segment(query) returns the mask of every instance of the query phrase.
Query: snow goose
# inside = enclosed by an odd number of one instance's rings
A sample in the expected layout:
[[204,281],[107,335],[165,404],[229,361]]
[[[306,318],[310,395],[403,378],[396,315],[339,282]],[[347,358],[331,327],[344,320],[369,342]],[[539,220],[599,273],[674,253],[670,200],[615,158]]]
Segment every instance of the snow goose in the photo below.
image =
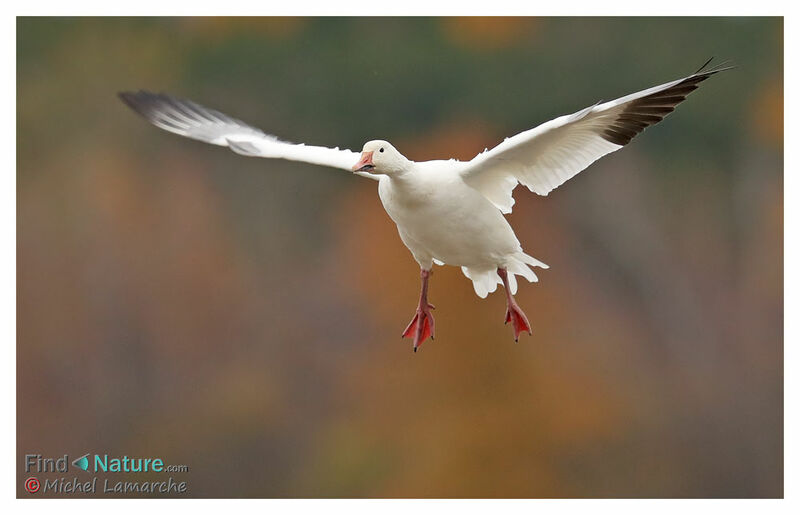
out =
[[601,157],[624,146],[645,129],[660,121],[711,75],[732,68],[724,64],[708,68],[709,60],[696,72],[686,77],[634,93],[609,102],[595,104],[570,115],[562,116],[516,135],[466,162],[451,159],[419,162],[410,161],[386,140],[368,141],[360,152],[285,142],[243,122],[190,101],[145,91],[119,93],[121,100],[157,127],[176,134],[229,148],[242,155],[292,160],[343,169],[378,182],[378,192],[384,208],[396,225],[401,239],[420,266],[421,290],[416,312],[401,336],[413,338],[414,352],[429,337],[434,338],[435,326],[427,296],[432,264],[459,266],[472,283],[477,296],[484,298],[500,284],[504,285],[507,307],[504,321],[512,323],[515,342],[523,331],[531,332],[531,325],[514,298],[517,288],[517,274],[533,283],[539,280],[531,267],[548,268],[546,264],[526,254],[504,215],[511,212],[514,200],[511,194],[518,183],[537,194],[545,196]]

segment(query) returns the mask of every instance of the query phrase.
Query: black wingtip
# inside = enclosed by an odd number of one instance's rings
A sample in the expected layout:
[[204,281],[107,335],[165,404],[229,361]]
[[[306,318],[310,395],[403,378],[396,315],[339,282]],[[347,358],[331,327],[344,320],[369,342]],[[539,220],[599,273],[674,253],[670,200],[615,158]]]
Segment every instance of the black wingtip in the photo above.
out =
[[714,58],[713,56],[707,60],[703,65],[698,68],[696,72],[694,72],[695,75],[700,73]]
[[136,97],[145,94],[149,94],[148,92],[141,90],[137,92],[131,91],[121,91],[117,93],[118,98],[125,103],[129,104],[135,101]]
[[732,69],[738,67],[732,61],[728,60],[724,61],[713,66],[709,68],[706,67],[713,61],[714,57],[710,57],[692,76],[702,75],[707,77],[720,72]]
[[148,118],[147,106],[153,104],[153,101],[160,96],[145,90],[140,90],[138,91],[122,91],[117,93],[118,98],[131,109],[140,115]]
[[117,97],[124,103],[130,107],[132,107],[131,105],[133,100],[134,94],[133,92],[127,91],[122,91],[117,93]]

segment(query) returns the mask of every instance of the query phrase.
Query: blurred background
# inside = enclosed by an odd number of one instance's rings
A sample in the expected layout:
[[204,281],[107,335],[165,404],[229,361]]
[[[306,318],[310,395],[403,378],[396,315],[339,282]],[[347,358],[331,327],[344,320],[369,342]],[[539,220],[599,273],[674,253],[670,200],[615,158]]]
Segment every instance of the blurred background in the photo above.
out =
[[[18,18],[17,28],[18,495],[23,496],[24,453],[152,456],[191,467],[175,478],[188,481],[190,497],[779,497],[783,495],[783,191],[783,23],[781,18],[315,18],[81,19]],[[526,251],[551,265],[536,285],[522,283],[517,299],[532,321],[534,335],[514,344],[502,293],[481,301],[457,267],[436,267],[429,298],[436,305],[437,337],[415,354],[400,334],[414,313],[418,292],[418,268],[379,202],[375,183],[335,169],[253,158],[165,133],[145,123],[115,98],[118,91],[143,88],[191,98],[288,140],[358,149],[369,139],[390,139],[409,159],[470,158],[484,148],[556,116],[690,74],[711,56],[734,60],[739,68],[711,78],[667,119],[544,198],[518,188],[511,221]]]

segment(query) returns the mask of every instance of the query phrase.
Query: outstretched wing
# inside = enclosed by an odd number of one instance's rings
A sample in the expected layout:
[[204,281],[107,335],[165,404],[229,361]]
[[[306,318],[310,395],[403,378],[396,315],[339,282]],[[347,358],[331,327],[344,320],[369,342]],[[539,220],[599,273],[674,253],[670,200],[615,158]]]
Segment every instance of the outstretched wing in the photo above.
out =
[[599,103],[572,114],[560,117],[509,138],[492,149],[480,154],[467,163],[462,173],[465,182],[482,193],[504,213],[510,213],[514,202],[512,191],[519,182],[540,195],[546,195],[601,157],[620,148],[648,127],[660,121],[680,103],[703,81],[714,74],[733,67],[723,64],[704,70],[710,60],[695,73],[687,77],[654,87],[605,103]]
[[[157,127],[179,135],[217,145],[230,147],[234,152],[244,155],[271,158],[278,158],[349,170],[359,160],[359,154],[354,151],[285,142],[245,123],[219,112],[202,106],[194,102],[164,94],[156,94],[146,91],[119,93],[120,100]],[[378,176],[360,171],[359,175],[377,180]]]

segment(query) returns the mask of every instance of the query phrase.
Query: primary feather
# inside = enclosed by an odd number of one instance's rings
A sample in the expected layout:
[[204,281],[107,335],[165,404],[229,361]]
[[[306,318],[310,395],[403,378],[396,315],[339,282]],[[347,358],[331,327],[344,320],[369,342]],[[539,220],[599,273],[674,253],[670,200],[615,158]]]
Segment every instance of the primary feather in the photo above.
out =
[[[157,127],[176,134],[216,145],[227,146],[237,153],[245,155],[269,158],[278,158],[349,170],[359,155],[354,151],[285,142],[239,120],[191,101],[164,94],[157,94],[146,91],[124,92],[118,94],[122,101]],[[376,176],[366,173],[358,174],[377,180]]]
[[723,65],[703,70],[707,64],[690,76],[634,93],[606,103],[598,103],[572,114],[560,117],[509,138],[492,149],[476,156],[462,171],[465,182],[480,191],[502,212],[510,213],[514,202],[512,191],[519,182],[538,195],[546,195],[605,155],[622,147],[648,127],[660,121],[705,80],[712,75],[731,68]]

